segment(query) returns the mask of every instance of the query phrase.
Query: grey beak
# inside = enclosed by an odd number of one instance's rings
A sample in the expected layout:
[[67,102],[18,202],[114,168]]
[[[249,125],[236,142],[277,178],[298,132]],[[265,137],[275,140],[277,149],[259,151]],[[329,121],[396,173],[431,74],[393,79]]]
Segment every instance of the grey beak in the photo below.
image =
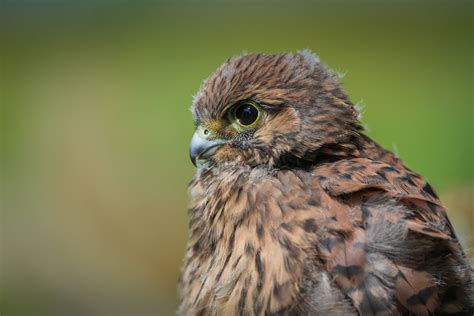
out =
[[223,141],[218,139],[214,140],[209,140],[204,138],[200,135],[199,131],[196,131],[193,136],[191,142],[190,146],[189,151],[190,158],[194,166],[197,166],[196,160],[205,160],[212,156],[221,145],[223,145]]

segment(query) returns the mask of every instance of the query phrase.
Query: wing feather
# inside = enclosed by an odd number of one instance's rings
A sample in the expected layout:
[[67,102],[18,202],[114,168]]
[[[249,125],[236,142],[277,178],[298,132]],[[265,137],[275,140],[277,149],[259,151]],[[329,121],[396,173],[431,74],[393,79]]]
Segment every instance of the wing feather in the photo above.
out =
[[[408,170],[398,170],[384,163],[359,158],[334,163],[325,168],[316,169],[315,174],[320,180],[320,184],[327,194],[335,199],[335,206],[347,208],[344,213],[351,217],[352,228],[345,227],[328,229],[318,246],[326,267],[343,293],[350,298],[355,308],[363,315],[388,315],[396,312],[420,315],[431,315],[436,312],[446,312],[457,313],[472,310],[472,271],[457,240],[444,208],[431,187],[419,176]],[[449,296],[449,307],[445,301]]]

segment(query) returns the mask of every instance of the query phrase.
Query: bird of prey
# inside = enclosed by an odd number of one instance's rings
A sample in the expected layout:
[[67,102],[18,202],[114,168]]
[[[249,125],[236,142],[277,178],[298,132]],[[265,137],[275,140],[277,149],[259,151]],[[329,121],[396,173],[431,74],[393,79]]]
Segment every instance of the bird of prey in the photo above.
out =
[[358,110],[342,89],[337,77],[311,51],[301,51],[294,54],[250,54],[231,58],[206,80],[193,100],[192,111],[196,129],[190,145],[191,160],[198,168],[190,185],[189,238],[180,280],[181,305],[179,312],[183,315],[392,315],[473,314],[473,270],[468,262],[443,206],[432,187],[420,175],[406,167],[401,160],[365,135]]

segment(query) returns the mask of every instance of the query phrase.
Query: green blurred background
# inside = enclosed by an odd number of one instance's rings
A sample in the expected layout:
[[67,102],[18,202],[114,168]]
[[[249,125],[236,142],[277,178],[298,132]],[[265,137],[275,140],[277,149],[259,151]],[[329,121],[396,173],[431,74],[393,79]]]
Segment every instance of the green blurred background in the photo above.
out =
[[76,1],[1,1],[1,156],[2,162],[0,315],[174,315],[177,305],[176,285],[187,236],[187,185],[194,171],[187,152],[193,129],[189,108],[192,98],[203,80],[228,57],[243,52],[288,52],[310,47],[331,68],[346,75],[343,82],[353,101],[362,104],[369,135],[401,156],[411,168],[423,174],[439,192],[466,247],[473,247],[473,179],[473,9],[471,1],[271,1],[186,1],[182,2]]

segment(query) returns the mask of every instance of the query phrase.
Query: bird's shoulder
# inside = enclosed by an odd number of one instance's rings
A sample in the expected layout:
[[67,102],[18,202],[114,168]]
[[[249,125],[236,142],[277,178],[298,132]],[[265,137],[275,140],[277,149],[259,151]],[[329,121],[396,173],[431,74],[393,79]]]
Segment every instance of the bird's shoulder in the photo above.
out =
[[358,220],[362,221],[370,215],[364,207],[368,205],[377,205],[381,206],[389,204],[406,208],[404,212],[397,213],[400,218],[393,217],[394,221],[403,219],[409,224],[411,229],[416,230],[420,233],[435,236],[441,238],[448,238],[453,236],[452,228],[447,221],[446,211],[431,185],[421,176],[405,167],[403,164],[395,165],[380,161],[363,158],[352,158],[354,159],[341,160],[334,163],[321,165],[314,169],[313,174],[318,180],[318,184],[332,199],[343,203],[346,208],[358,210],[363,218],[355,217],[353,224],[360,225]]
[[314,169],[313,174],[318,180],[318,184],[331,198],[333,207],[328,210],[335,220],[319,232],[318,247],[318,254],[323,263],[325,270],[329,272],[335,283],[361,314],[378,314],[411,313],[426,315],[436,312],[457,312],[466,311],[472,303],[472,272],[453,231],[445,210],[431,186],[420,176],[401,165],[393,165],[385,162],[363,158],[356,158],[320,165]]

